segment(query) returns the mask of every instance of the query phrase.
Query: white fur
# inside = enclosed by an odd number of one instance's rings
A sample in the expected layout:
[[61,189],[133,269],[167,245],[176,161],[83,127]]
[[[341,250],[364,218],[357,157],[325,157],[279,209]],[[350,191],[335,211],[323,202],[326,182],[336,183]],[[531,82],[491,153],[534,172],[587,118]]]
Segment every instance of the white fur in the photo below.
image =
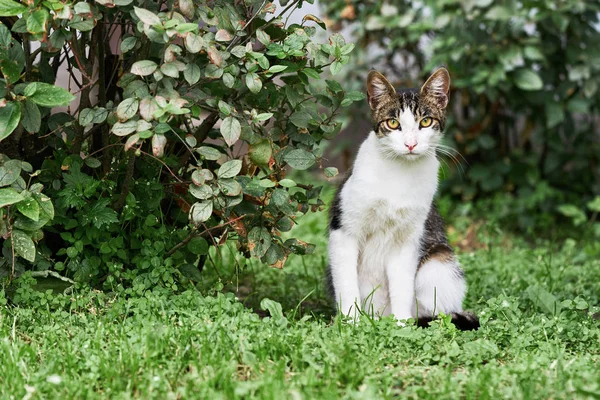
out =
[[[334,288],[339,311],[356,317],[356,304],[375,315],[387,315],[391,313],[399,320],[416,316],[415,293],[424,314],[442,311],[459,311],[464,293],[464,284],[446,289],[445,283],[450,281],[447,275],[451,268],[441,269],[439,260],[427,262],[417,273],[421,237],[437,186],[439,165],[434,148],[440,133],[430,128],[418,130],[418,123],[410,111],[406,110],[400,115],[401,129],[383,138],[378,138],[373,131],[359,149],[352,174],[340,192],[341,228],[331,231],[329,242],[329,259]],[[412,141],[418,143],[410,155],[405,143]],[[437,306],[433,309],[434,299],[430,294],[437,291]]]
[[455,274],[459,267],[456,265],[449,265],[439,260],[433,259],[424,263],[421,267],[416,277],[415,291],[417,300],[412,310],[414,316],[432,316],[442,312],[446,314],[462,311],[462,304],[466,290],[466,284],[464,278]]

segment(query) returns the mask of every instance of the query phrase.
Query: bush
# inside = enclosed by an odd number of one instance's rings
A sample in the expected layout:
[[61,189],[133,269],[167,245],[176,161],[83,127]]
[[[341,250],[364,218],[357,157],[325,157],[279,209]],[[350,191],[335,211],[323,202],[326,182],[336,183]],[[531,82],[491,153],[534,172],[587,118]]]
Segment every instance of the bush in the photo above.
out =
[[[99,0],[95,2],[49,0],[24,3],[0,0],[0,72],[0,131],[2,162],[0,169],[1,233],[5,239],[0,274],[17,275],[26,269],[56,269],[68,277],[106,289],[124,287],[137,292],[159,284],[176,290],[179,282],[197,281],[210,247],[235,239],[240,252],[281,268],[290,253],[306,254],[315,247],[296,239],[282,240],[278,233],[291,230],[298,215],[323,207],[319,187],[298,183],[287,177],[288,167],[302,171],[316,164],[330,177],[338,172],[322,165],[320,142],[334,137],[342,125],[334,119],[338,109],[364,97],[359,93],[346,91],[334,80],[321,80],[325,69],[338,72],[354,46],[335,34],[324,44],[314,39],[324,23],[310,14],[300,24],[285,25],[285,15],[303,2],[280,2],[285,8],[280,11],[271,3],[252,0],[237,2]],[[69,71],[69,87],[79,101],[67,90],[54,86],[58,72]]]
[[521,1],[495,2],[488,0],[472,1],[416,2],[405,0],[396,2],[336,0],[322,3],[325,12],[336,28],[351,26],[358,45],[353,67],[348,69],[349,81],[362,82],[368,68],[380,68],[407,87],[419,81],[435,66],[447,65],[452,75],[453,98],[447,133],[451,143],[467,160],[465,177],[461,176],[461,168],[457,169],[443,188],[464,200],[506,192],[513,194],[517,201],[507,219],[527,228],[541,221],[536,218],[520,218],[524,213],[529,217],[556,215],[558,205],[571,202],[582,208],[600,191],[600,139],[597,127],[600,113],[600,60],[599,3],[586,1],[554,2],[531,2]]

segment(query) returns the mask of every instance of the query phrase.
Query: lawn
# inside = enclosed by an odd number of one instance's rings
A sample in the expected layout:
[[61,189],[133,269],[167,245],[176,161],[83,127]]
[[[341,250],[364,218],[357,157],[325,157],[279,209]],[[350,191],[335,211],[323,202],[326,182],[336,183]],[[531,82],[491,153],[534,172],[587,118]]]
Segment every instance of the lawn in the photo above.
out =
[[224,249],[207,263],[197,290],[171,296],[148,292],[145,297],[128,299],[95,292],[78,291],[71,296],[67,307],[24,307],[0,306],[0,399],[83,398],[155,398],[166,399],[191,398],[221,399],[242,398],[280,399],[379,398],[551,399],[600,398],[600,328],[597,316],[600,293],[600,263],[593,240],[536,240],[510,235],[493,224],[480,223],[463,241],[472,222],[467,216],[454,219],[450,227],[451,238],[462,246],[458,254],[470,285],[465,306],[479,314],[483,326],[475,332],[459,332],[445,319],[428,328],[398,327],[392,319],[373,320],[363,319],[355,326],[333,317],[323,289],[323,273],[326,263],[326,213],[316,213],[301,219],[294,236],[317,245],[314,255],[291,258],[284,270],[274,270],[236,256],[232,249]]

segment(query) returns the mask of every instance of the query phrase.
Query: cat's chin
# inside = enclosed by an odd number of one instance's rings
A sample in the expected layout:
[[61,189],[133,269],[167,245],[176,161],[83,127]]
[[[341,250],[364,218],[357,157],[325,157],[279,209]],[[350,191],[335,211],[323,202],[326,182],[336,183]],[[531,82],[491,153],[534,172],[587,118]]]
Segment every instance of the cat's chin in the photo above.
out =
[[412,152],[414,153],[399,153],[396,158],[401,161],[410,162],[414,162],[422,160],[426,158],[424,153],[416,153]]

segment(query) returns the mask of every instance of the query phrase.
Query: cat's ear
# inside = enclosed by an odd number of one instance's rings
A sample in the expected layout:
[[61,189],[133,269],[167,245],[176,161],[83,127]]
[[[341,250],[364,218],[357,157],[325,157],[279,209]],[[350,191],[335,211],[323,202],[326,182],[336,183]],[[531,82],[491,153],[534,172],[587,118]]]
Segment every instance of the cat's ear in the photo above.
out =
[[376,71],[372,70],[369,74],[367,80],[367,96],[370,107],[374,111],[382,101],[391,97],[392,98],[396,95],[396,91],[393,87],[382,74]]
[[421,97],[427,101],[435,105],[441,109],[445,109],[448,104],[449,98],[448,98],[450,86],[450,77],[448,71],[444,68],[439,68],[431,75],[422,87],[420,91]]

